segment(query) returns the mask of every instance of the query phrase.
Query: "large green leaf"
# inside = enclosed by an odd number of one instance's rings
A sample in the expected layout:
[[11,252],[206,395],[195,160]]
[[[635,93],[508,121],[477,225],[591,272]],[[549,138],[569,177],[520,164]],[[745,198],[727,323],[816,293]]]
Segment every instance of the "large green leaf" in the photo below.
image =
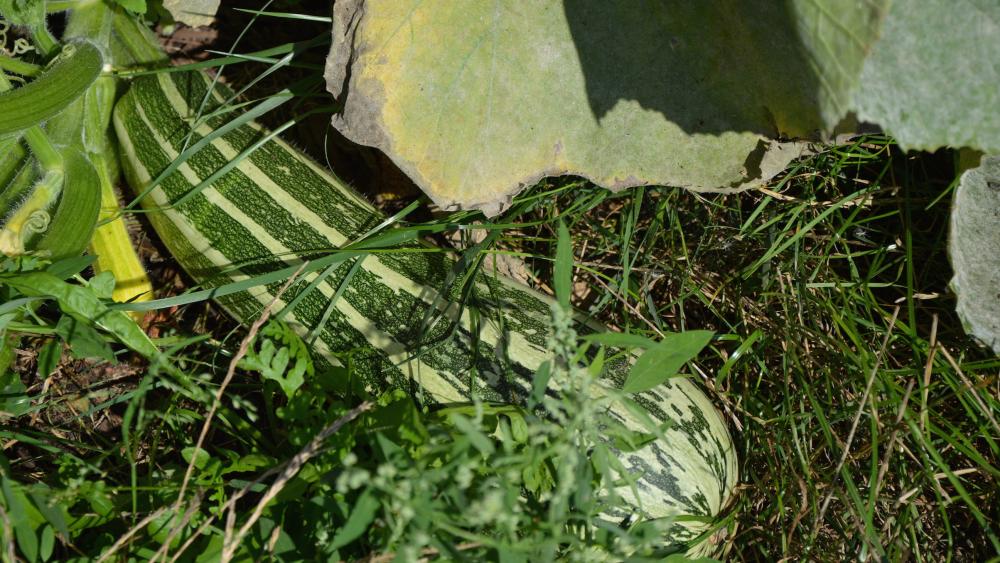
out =
[[346,104],[333,123],[350,139],[382,149],[441,206],[479,207],[488,213],[500,211],[513,193],[546,175],[577,174],[611,189],[652,183],[719,192],[760,184],[784,168],[801,150],[801,146],[770,140],[780,135],[807,135],[832,126],[844,116],[864,60],[883,16],[882,1],[822,8],[810,2],[750,3],[734,0],[695,2],[656,0],[641,2],[556,1],[340,0],[334,6],[333,46],[327,68],[328,88]]
[[856,97],[857,114],[864,120],[879,124],[905,148],[932,150],[945,146],[968,147],[990,153],[1000,152],[1000,3],[995,0],[895,0],[885,20],[882,33],[863,69],[861,84]]
[[954,272],[952,287],[958,296],[956,309],[970,334],[982,340],[996,352],[1000,354],[1000,156],[983,157],[979,167],[964,172],[954,197],[949,242],[949,252]]
[[744,2],[739,0],[601,2],[594,0],[495,1],[401,0],[340,0],[334,7],[333,46],[327,69],[328,87],[345,105],[333,122],[350,139],[382,149],[438,203],[498,211],[517,190],[545,175],[579,174],[611,189],[642,184],[664,184],[700,190],[730,190],[763,182],[799,153],[795,145],[775,143],[772,139],[821,137],[850,130],[860,119],[883,127],[906,148],[968,147],[994,153],[1000,148],[1000,4],[994,0],[911,0],[827,1]]

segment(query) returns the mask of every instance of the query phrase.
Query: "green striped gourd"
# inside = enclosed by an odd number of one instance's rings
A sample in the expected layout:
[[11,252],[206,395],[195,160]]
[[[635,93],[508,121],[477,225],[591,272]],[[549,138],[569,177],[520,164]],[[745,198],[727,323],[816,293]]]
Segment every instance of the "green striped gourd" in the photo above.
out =
[[[551,299],[506,278],[482,275],[475,281],[480,318],[456,303],[455,289],[444,289],[455,262],[445,254],[414,243],[402,245],[398,251],[368,254],[342,289],[351,264],[344,263],[305,296],[300,284],[280,298],[278,307],[300,299],[285,318],[310,344],[316,356],[336,365],[341,362],[334,353],[352,351],[352,366],[372,391],[392,386],[410,390],[426,401],[441,403],[467,402],[474,391],[487,400],[520,404],[531,392],[534,370],[549,357],[546,350]],[[355,241],[386,217],[325,170],[280,140],[270,140],[207,188],[190,197],[191,190],[267,133],[252,121],[206,144],[150,191],[142,202],[154,227],[175,258],[198,281],[212,287],[283,268]],[[667,423],[666,438],[622,456],[623,465],[643,475],[637,484],[640,499],[623,489],[622,494],[648,516],[699,515],[711,520],[726,506],[737,478],[735,453],[726,426],[706,396],[689,380],[675,379],[635,398],[658,423]],[[186,149],[227,122],[222,116],[198,123],[191,119],[211,84],[201,73],[160,73],[137,79],[115,108],[114,121],[122,152],[123,169],[132,188],[139,194]],[[281,284],[277,283],[219,299],[222,306],[243,323],[256,318]],[[708,524],[688,522],[675,539],[687,539],[704,530]],[[620,386],[627,369],[626,362],[607,369],[611,384]],[[640,425],[624,408],[613,414],[635,429]],[[208,95],[216,105],[230,94],[218,87]],[[429,313],[452,321],[424,326]],[[326,317],[320,331],[311,330]],[[180,205],[171,204],[188,195]],[[305,279],[316,281],[315,272]]]

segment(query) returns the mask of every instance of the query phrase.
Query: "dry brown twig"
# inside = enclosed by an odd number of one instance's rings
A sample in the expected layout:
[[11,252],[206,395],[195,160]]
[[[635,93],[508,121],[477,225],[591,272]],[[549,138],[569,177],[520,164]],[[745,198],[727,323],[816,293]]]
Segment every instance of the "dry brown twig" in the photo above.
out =
[[[291,275],[263,310],[261,315],[251,326],[246,336],[242,341],[238,350],[229,364],[226,374],[215,395],[212,406],[206,416],[194,448],[195,453],[201,450],[206,438],[214,416],[221,404],[223,396],[236,371],[238,363],[247,354],[250,345],[263,325],[269,320],[272,310],[282,296],[290,287],[309,263],[304,261],[297,271]],[[194,469],[196,456],[192,454],[192,459],[187,466],[177,499],[174,504],[173,511],[178,512],[183,503],[185,493]],[[179,524],[172,529],[169,537],[171,538],[179,532],[181,525]],[[154,556],[154,560],[161,555],[159,551]],[[166,541],[163,546],[168,546],[170,542]]]
[[13,562],[16,561],[15,544],[13,533],[13,528],[10,520],[2,505],[0,508],[0,521],[3,525],[2,536],[2,540],[4,543],[4,552],[7,561]]
[[993,415],[991,410],[983,401],[972,382],[968,378],[960,366],[944,346],[939,347],[941,353],[952,367],[972,396],[974,400],[991,423],[999,436],[1000,434],[1000,424]]
[[[213,418],[221,403],[223,394],[234,376],[238,363],[247,354],[250,345],[263,325],[269,320],[273,307],[292,284],[308,263],[304,262],[300,267],[285,283],[275,295],[271,301],[264,309],[261,315],[251,326],[246,336],[242,341],[239,348],[230,363],[224,378],[217,391],[211,408],[204,421],[195,446],[195,451],[200,450],[206,437]],[[186,470],[174,508],[179,508],[194,469],[194,456]]]
[[[282,470],[288,464],[286,463],[279,466],[269,469],[263,473],[254,480],[248,483],[242,488],[230,497],[220,509],[220,513],[228,511],[242,498],[251,490],[261,483],[266,479]],[[201,535],[215,520],[215,515],[209,515],[205,520],[173,555],[170,560],[170,563],[175,563],[183,554]],[[182,527],[187,524],[187,521],[182,521]],[[170,546],[169,542],[163,545]]]
[[611,294],[631,311],[634,315],[645,323],[655,333],[661,338],[664,338],[664,333],[653,323],[648,319],[632,304],[619,293],[606,284],[600,277],[591,273],[591,278],[593,279],[607,291]]
[[924,432],[928,422],[928,411],[929,389],[931,376],[933,369],[933,364],[937,351],[937,337],[938,315],[934,314],[932,319],[932,323],[930,339],[930,348],[927,360],[923,374],[923,381],[921,399],[921,407],[919,421],[920,432]]
[[337,432],[344,426],[375,406],[371,402],[365,401],[348,412],[318,433],[306,446],[290,460],[271,486],[258,503],[250,517],[244,523],[236,534],[232,536],[232,526],[227,522],[222,554],[220,561],[225,563],[231,560],[242,540],[260,517],[267,506],[299,471],[305,463],[320,452],[326,439]]
[[[364,563],[387,563],[394,560],[398,554],[391,552],[377,555],[373,554],[361,560]],[[426,548],[421,551],[421,559],[418,561],[429,561],[429,558],[440,554],[440,551],[434,548]],[[465,542],[454,546],[457,551],[465,551],[483,546],[478,542]]]
[[854,417],[840,458],[834,470],[829,492],[825,496],[814,524],[812,535],[815,535],[824,519],[825,515],[836,489],[833,485],[836,481],[839,474],[849,455],[856,431],[869,396],[877,373],[887,349],[893,330],[892,330],[898,317],[901,307],[896,305],[886,333],[882,341],[879,353],[871,370],[857,410]]
[[101,563],[106,561],[122,547],[137,533],[144,528],[150,523],[161,516],[167,511],[168,507],[165,506],[149,514],[141,520],[118,539],[107,551],[103,552],[97,560],[97,563]]
[[902,400],[897,410],[894,426],[889,439],[888,444],[885,449],[885,454],[880,464],[879,471],[874,484],[873,498],[878,498],[878,494],[888,469],[899,434],[899,428],[907,407],[916,380],[911,379],[908,384]]

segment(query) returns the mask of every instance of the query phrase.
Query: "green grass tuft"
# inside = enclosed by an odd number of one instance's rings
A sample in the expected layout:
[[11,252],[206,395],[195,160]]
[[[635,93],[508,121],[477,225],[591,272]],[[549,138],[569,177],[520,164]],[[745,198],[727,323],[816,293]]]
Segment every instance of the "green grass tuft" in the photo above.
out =
[[[947,287],[951,274],[945,253],[949,194],[955,180],[953,153],[906,154],[882,137],[868,136],[796,163],[767,190],[731,195],[701,195],[657,187],[613,195],[578,181],[557,180],[537,189],[538,198],[531,210],[515,212],[518,220],[547,226],[512,230],[499,244],[522,255],[552,256],[555,218],[570,223],[586,273],[578,278],[575,302],[622,331],[653,335],[681,330],[712,329],[727,336],[698,371],[730,420],[740,450],[742,487],[734,513],[740,528],[731,541],[734,560],[773,560],[777,554],[813,560],[875,557],[886,560],[983,560],[1000,553],[1000,460],[998,416],[1000,412],[1000,360],[964,334]],[[549,262],[528,258],[529,278],[548,279]]]

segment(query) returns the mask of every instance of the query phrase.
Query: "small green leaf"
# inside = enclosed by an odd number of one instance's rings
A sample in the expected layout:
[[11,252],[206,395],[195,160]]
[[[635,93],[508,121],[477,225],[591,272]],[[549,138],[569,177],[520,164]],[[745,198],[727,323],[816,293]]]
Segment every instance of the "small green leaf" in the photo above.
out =
[[88,322],[69,315],[62,315],[56,326],[56,332],[70,347],[71,352],[77,359],[98,358],[111,362],[115,361],[114,353],[103,336]]
[[145,14],[147,10],[146,0],[115,0],[115,2],[127,10],[137,14]]
[[57,495],[54,495],[52,489],[35,487],[29,494],[34,507],[53,528],[57,532],[68,538],[70,534],[66,520],[64,507]]
[[557,250],[554,268],[554,284],[556,296],[560,305],[567,311],[570,307],[570,299],[572,292],[573,252],[569,231],[564,222],[560,221],[558,227],[558,233]]
[[30,407],[30,399],[27,394],[27,388],[20,379],[17,373],[13,371],[5,369],[0,369],[0,419],[3,416],[10,416],[17,417],[26,413]]
[[5,477],[0,477],[0,481],[6,506],[8,516],[14,529],[15,538],[19,549],[26,559],[30,562],[36,561],[38,557],[38,539],[35,534],[33,527],[29,519],[28,507],[29,501],[19,487],[15,488],[12,481]]
[[53,552],[55,543],[55,533],[53,527],[49,525],[45,525],[42,529],[40,545],[39,550],[39,554],[42,561],[48,561]]
[[372,493],[370,489],[366,489],[358,498],[344,526],[338,530],[328,549],[337,549],[346,545],[360,537],[374,520],[380,506],[379,502]]
[[709,343],[714,333],[710,331],[689,331],[669,335],[654,347],[643,353],[632,367],[622,389],[625,393],[637,393],[651,389],[675,376],[686,363],[696,357],[701,350]]
[[243,456],[233,461],[222,470],[220,474],[224,474],[232,472],[248,472],[275,466],[277,463],[276,459],[260,454],[254,453]]
[[528,442],[530,436],[527,423],[524,418],[520,413],[507,413],[506,415],[509,420],[510,424],[511,435],[515,441],[524,444]]
[[64,338],[63,340],[55,339],[50,340],[40,349],[37,361],[37,374],[39,378],[43,380],[53,373],[58,366],[62,356]]
[[615,448],[622,452],[629,452],[636,451],[648,444],[656,440],[656,436],[649,433],[634,431],[617,422],[612,420],[608,424],[603,430],[604,435],[610,439]]
[[545,460],[540,459],[533,464],[523,468],[521,475],[526,489],[537,495],[545,491],[551,490],[555,483],[553,476]]
[[485,456],[492,454],[495,450],[493,442],[468,418],[459,414],[453,414],[449,419],[456,429],[481,453]]
[[193,462],[194,467],[202,471],[212,459],[211,455],[203,448],[197,448],[193,446],[190,446],[183,449],[181,453],[184,460],[189,464]]
[[552,375],[551,370],[551,362],[545,361],[537,369],[532,381],[532,392],[528,404],[528,408],[531,409],[536,405],[540,403],[544,397],[550,379]]
[[93,289],[95,294],[100,298],[105,299],[111,299],[112,297],[115,286],[115,278],[112,272],[108,271],[104,271],[89,279],[87,285]]
[[61,280],[65,280],[84,271],[88,267],[92,266],[96,259],[93,255],[89,255],[70,257],[56,261],[46,267],[45,271]]

